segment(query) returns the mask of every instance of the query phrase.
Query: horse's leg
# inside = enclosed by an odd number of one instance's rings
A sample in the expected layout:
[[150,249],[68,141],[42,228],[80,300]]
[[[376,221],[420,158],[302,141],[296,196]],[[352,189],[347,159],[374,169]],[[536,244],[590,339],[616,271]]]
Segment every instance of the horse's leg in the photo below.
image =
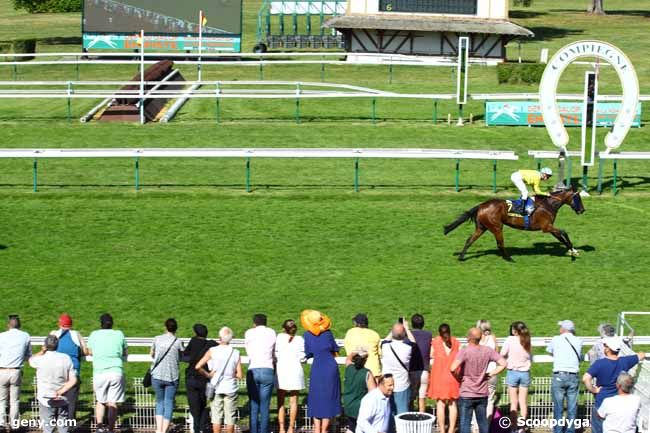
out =
[[579,255],[579,251],[574,248],[572,243],[569,237],[567,232],[561,229],[559,229],[553,226],[549,226],[545,228],[544,227],[543,231],[551,234],[562,243],[566,246],[570,255],[575,257]]
[[491,231],[495,237],[497,244],[498,247],[504,259],[508,261],[512,261],[511,257],[507,252],[504,246],[503,227],[501,226],[499,227],[494,227]]
[[475,230],[472,235],[468,238],[464,245],[463,249],[459,255],[459,259],[460,261],[464,260],[465,255],[469,247],[484,233],[486,229],[481,227],[481,225],[477,223],[476,229]]

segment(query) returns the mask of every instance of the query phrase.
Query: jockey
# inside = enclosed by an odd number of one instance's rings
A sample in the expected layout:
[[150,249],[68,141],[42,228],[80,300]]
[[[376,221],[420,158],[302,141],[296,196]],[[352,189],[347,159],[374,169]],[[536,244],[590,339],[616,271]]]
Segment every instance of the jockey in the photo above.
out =
[[[527,170],[523,169],[515,172],[511,175],[511,180],[519,190],[524,204],[524,210],[526,215],[531,215],[535,209],[534,202],[534,198],[528,196],[544,195],[540,189],[540,181],[548,180],[552,175],[552,170],[546,166],[540,170]],[[529,194],[528,187],[526,186],[532,186],[533,190],[533,194]]]

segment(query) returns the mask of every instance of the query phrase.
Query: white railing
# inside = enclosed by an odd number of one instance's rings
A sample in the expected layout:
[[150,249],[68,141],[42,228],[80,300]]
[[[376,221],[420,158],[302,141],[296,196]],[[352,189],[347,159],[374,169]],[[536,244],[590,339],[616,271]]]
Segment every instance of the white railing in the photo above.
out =
[[[153,337],[136,337],[126,339],[129,347],[151,347],[153,343]],[[151,362],[152,358],[147,354],[129,354],[127,362]],[[533,337],[531,341],[532,346],[538,348],[547,346],[553,337]],[[533,362],[538,363],[549,363],[553,361],[552,355],[533,355]],[[589,337],[580,337],[583,343],[583,348],[589,347],[596,343],[601,337],[591,336]],[[650,336],[634,336],[634,343],[640,345],[650,345]],[[238,349],[244,349],[244,339],[232,339],[231,346]],[[32,337],[31,341],[33,346],[39,346],[43,344],[45,337]],[[345,357],[336,357],[337,363],[342,365],[345,364]],[[190,338],[178,338],[184,345],[189,342]],[[248,364],[248,356],[241,356],[242,363]],[[467,338],[458,338],[459,342],[463,345],[467,343]],[[497,340],[499,347],[504,343],[505,338],[498,338]],[[341,347],[343,347],[344,341],[340,339],[335,342]],[[92,361],[92,357],[86,357],[87,360]]]
[[0,158],[108,158],[115,157],[120,158],[151,157],[195,157],[276,158],[395,158],[418,159],[467,159],[490,160],[517,160],[518,156],[513,151],[485,150],[435,149],[417,149],[411,148],[397,149],[373,148],[353,149],[331,148],[195,148],[107,148],[105,149],[0,149]]

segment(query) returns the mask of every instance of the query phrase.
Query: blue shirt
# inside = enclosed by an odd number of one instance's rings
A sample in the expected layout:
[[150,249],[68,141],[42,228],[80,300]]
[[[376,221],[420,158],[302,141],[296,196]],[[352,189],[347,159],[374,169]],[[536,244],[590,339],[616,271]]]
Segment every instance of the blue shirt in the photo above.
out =
[[567,332],[553,337],[546,349],[547,352],[553,355],[553,372],[560,372],[579,373],[579,361],[582,361],[582,341],[577,337],[571,333]]
[[30,334],[15,328],[12,328],[5,332],[0,333],[0,368],[22,368],[23,364],[32,356]]
[[596,379],[596,386],[601,387],[600,392],[595,395],[595,407],[599,408],[604,399],[617,395],[616,381],[620,372],[626,372],[631,368],[638,364],[639,360],[638,355],[622,356],[616,360],[612,360],[608,358],[604,358],[596,361],[589,369],[587,373]]

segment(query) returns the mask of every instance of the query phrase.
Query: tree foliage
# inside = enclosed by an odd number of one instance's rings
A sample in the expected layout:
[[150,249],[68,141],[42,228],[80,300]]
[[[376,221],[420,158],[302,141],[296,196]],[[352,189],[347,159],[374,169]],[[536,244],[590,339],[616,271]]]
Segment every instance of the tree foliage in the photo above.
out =
[[50,13],[73,12],[80,12],[82,9],[82,0],[13,0],[13,5],[16,10],[23,9],[30,13]]

